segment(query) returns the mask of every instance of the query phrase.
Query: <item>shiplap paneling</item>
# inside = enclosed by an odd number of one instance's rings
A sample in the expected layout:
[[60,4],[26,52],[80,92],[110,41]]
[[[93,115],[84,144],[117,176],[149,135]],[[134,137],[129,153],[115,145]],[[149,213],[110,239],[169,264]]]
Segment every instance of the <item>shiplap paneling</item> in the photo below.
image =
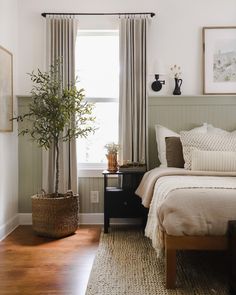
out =
[[[103,213],[104,211],[104,207],[103,209],[104,203],[104,182],[103,177],[95,177],[91,178],[87,177],[87,178],[82,177],[84,178],[79,178],[79,185],[80,205],[80,212],[85,213]],[[90,200],[90,191],[99,191],[99,203],[91,203]],[[109,181],[109,186],[117,186],[118,184],[118,179],[116,178],[110,178]]]
[[[103,211],[103,178],[95,177],[97,178],[79,178],[79,185],[80,205],[80,212],[87,213],[102,213]],[[91,203],[90,200],[90,191],[98,191],[99,193],[99,203]]]
[[[163,125],[175,131],[188,130],[201,124],[207,122],[219,127],[229,130],[236,130],[236,96],[178,96],[162,97],[149,97],[149,148],[150,168],[157,166],[158,164],[154,125],[159,124]],[[37,146],[25,137],[19,137],[19,213],[26,213],[31,212],[31,204],[30,195],[31,195],[41,190],[41,174],[42,170],[41,163],[41,151]],[[103,179],[101,174],[101,177],[93,177],[79,178],[80,212],[85,213],[103,213]],[[19,113],[27,111],[27,106],[30,100],[30,97],[21,97],[18,99]],[[99,191],[99,204],[94,204],[90,202],[90,191],[95,191]],[[117,182],[113,178],[111,182]]]
[[[19,136],[19,146],[18,150],[19,156],[19,202],[19,213],[31,213],[31,196],[41,191],[42,185],[42,153],[40,148],[27,136]],[[22,97],[18,99],[18,114],[23,114],[28,112],[28,105],[31,98],[27,97]],[[19,131],[23,128],[28,127],[26,121],[22,122],[19,122]]]
[[222,128],[231,131],[236,129],[236,96],[205,96],[180,96],[150,97],[149,100],[148,118],[149,148],[149,168],[156,167],[159,163],[157,155],[157,149],[154,125],[159,124],[178,132],[182,130],[188,130],[201,125],[205,122],[212,124],[216,127]]

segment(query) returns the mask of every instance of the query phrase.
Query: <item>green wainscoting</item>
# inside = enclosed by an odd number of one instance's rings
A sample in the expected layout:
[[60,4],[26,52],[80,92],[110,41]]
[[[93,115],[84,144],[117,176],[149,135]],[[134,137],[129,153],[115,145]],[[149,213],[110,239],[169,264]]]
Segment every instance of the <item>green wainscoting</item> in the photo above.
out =
[[[236,96],[212,96],[200,95],[198,96],[164,96],[150,97],[148,113],[149,121],[149,156],[150,168],[157,166],[158,164],[154,125],[159,124],[163,125],[176,131],[187,130],[200,125],[205,122],[207,122],[219,127],[229,130],[236,130]],[[19,213],[31,213],[31,203],[30,196],[40,191],[42,186],[42,154],[40,149],[26,137],[19,137]],[[101,173],[101,177],[83,177],[79,178],[80,210],[83,213],[103,213],[103,179]],[[19,114],[26,112],[31,97],[18,97]],[[99,191],[99,203],[90,203],[90,191]],[[20,127],[23,125],[20,122]]]
[[[42,187],[42,153],[40,148],[27,136],[19,136],[19,147],[18,151],[19,155],[19,213],[31,213],[31,201],[30,197],[40,191]],[[25,114],[28,110],[28,105],[31,99],[30,97],[18,97],[18,114]],[[25,122],[19,122],[19,132],[22,128],[27,126]]]
[[149,143],[149,168],[156,167],[159,163],[157,153],[157,149],[154,125],[159,124],[178,132],[182,130],[189,130],[206,122],[212,124],[216,127],[222,128],[231,131],[236,129],[236,96],[226,95],[198,95],[194,96],[165,96],[149,97],[148,123]]

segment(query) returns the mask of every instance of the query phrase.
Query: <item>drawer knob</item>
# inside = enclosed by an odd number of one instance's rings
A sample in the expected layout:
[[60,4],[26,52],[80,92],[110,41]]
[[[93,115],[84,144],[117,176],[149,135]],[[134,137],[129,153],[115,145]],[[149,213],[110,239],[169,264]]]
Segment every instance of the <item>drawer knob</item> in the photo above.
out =
[[124,204],[126,207],[128,205],[127,201],[125,201]]

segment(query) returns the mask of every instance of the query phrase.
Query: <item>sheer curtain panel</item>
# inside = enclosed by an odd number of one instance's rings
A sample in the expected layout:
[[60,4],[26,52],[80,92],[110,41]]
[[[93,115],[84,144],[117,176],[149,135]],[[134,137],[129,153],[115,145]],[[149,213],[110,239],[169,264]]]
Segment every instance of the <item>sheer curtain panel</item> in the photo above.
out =
[[119,128],[119,142],[121,146],[120,159],[121,162],[125,161],[146,162],[147,158],[146,152],[147,139],[147,94],[146,79],[147,57],[147,32],[149,19],[148,16],[132,16],[120,18],[120,83]]
[[[75,83],[75,46],[77,30],[77,20],[71,16],[59,16],[47,15],[46,20],[46,60],[48,68],[59,59],[63,60],[60,69],[63,83],[63,87],[70,87],[71,83]],[[78,190],[77,179],[76,142],[75,139],[68,142],[60,142],[60,152],[59,165],[60,169],[59,182],[59,192],[64,193],[68,190],[72,190],[76,194]],[[43,187],[45,191],[50,193],[53,192],[55,177],[55,151],[52,147],[49,151],[43,152]]]

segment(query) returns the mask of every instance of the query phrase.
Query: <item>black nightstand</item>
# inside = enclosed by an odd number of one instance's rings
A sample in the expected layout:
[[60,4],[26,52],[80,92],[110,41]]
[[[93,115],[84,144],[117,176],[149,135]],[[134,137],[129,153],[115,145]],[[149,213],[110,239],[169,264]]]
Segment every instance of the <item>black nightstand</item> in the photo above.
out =
[[[110,218],[142,218],[144,224],[146,221],[147,209],[142,206],[141,202],[141,198],[135,195],[135,191],[139,184],[145,172],[136,171],[120,172],[110,172],[105,170],[103,171],[104,179],[104,233],[108,233],[108,229],[110,224]],[[114,180],[114,176],[116,178],[117,184],[116,186],[109,186],[109,181]]]

